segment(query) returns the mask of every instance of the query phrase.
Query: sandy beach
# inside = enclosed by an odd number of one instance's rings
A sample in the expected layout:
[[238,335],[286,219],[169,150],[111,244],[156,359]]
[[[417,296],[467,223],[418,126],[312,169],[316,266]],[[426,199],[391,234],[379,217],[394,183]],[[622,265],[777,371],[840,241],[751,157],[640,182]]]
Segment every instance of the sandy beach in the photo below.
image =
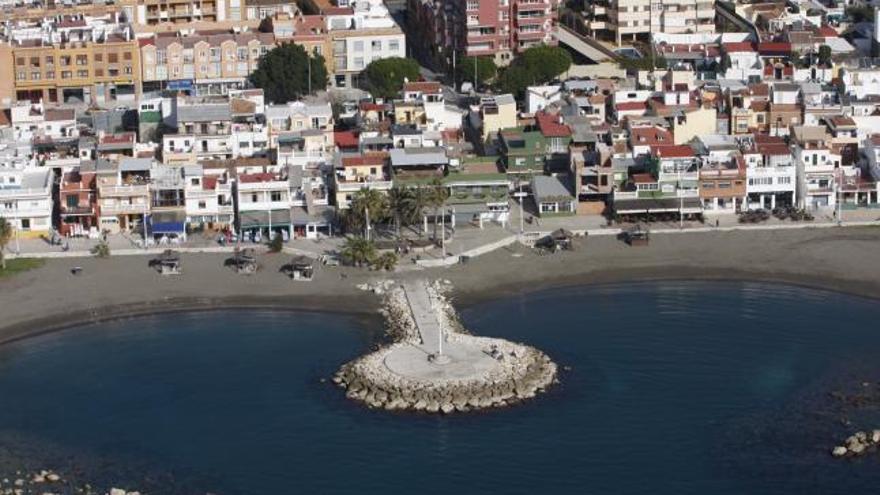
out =
[[[251,307],[375,314],[380,300],[355,286],[375,279],[424,277],[449,279],[455,286],[455,305],[462,307],[493,299],[553,287],[569,285],[671,279],[749,280],[785,283],[880,298],[880,259],[873,255],[880,239],[880,228],[848,227],[840,228],[665,234],[654,235],[648,247],[630,247],[608,235],[579,239],[575,251],[545,256],[516,244],[452,267],[395,273],[375,272],[342,267],[319,267],[312,282],[294,282],[278,271],[289,259],[288,255],[268,254],[260,256],[261,269],[253,276],[241,276],[224,267],[225,254],[183,254],[183,275],[164,277],[148,266],[149,256],[120,256],[107,258],[49,259],[44,266],[0,282],[0,343],[91,321],[159,312]],[[69,272],[73,265],[84,268],[78,277]]]

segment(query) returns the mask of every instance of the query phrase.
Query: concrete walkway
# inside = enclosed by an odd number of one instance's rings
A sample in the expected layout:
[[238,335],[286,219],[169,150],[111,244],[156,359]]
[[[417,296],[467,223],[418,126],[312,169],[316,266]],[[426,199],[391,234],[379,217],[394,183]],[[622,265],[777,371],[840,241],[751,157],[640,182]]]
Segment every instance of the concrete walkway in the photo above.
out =
[[433,303],[425,281],[421,280],[408,281],[403,284],[404,291],[413,317],[421,336],[423,350],[430,354],[436,353],[439,351],[441,331],[440,323],[436,315]]

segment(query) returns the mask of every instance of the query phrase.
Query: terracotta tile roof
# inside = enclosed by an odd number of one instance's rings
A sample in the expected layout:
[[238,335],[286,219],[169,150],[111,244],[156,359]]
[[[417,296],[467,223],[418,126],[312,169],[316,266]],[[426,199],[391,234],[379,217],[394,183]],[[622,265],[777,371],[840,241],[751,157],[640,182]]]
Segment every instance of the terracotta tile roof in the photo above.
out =
[[817,35],[827,38],[832,37],[838,37],[837,31],[828,25],[824,25],[817,29]]
[[334,134],[334,141],[335,145],[341,148],[355,148],[359,147],[359,139],[358,134],[354,131],[335,131]]
[[359,109],[366,112],[369,111],[374,111],[381,112],[385,110],[386,106],[383,104],[374,103],[370,102],[361,102],[359,105]]
[[659,158],[679,158],[694,157],[695,153],[691,147],[686,145],[674,145],[670,146],[651,146],[651,153]]
[[728,53],[755,52],[755,46],[750,42],[733,42],[729,43],[724,43],[723,46],[724,50]]
[[750,109],[754,112],[767,112],[769,107],[769,101],[753,101],[750,106]]
[[758,52],[762,55],[790,55],[792,50],[791,44],[786,42],[762,42],[758,44]]
[[371,165],[380,166],[384,164],[387,155],[383,153],[376,153],[378,154],[373,154],[351,157],[344,157],[342,160],[343,167],[352,166],[369,166]]
[[571,136],[571,131],[568,126],[559,122],[557,116],[549,114],[545,112],[539,112],[535,117],[539,128],[543,136],[548,137],[567,137]]
[[410,82],[405,84],[403,88],[403,92],[411,92],[432,93],[432,94],[441,92],[441,85],[439,82],[423,81],[417,82]]
[[633,174],[632,179],[634,183],[654,183],[658,181],[650,174],[648,173],[639,173],[637,174]]
[[615,105],[616,110],[620,111],[639,110],[647,110],[647,102],[625,102],[623,103],[619,103]]
[[275,174],[269,173],[256,173],[254,174],[245,174],[239,175],[238,180],[242,183],[247,183],[268,182],[272,181],[279,180]]
[[758,152],[764,155],[770,156],[789,155],[791,152],[788,146],[784,144],[776,143],[758,143],[757,146]]
[[202,181],[203,190],[215,190],[216,188],[217,182],[217,178],[215,177],[204,177]]
[[630,130],[630,139],[633,145],[644,145],[653,146],[674,144],[674,136],[671,131],[658,127],[637,127]]

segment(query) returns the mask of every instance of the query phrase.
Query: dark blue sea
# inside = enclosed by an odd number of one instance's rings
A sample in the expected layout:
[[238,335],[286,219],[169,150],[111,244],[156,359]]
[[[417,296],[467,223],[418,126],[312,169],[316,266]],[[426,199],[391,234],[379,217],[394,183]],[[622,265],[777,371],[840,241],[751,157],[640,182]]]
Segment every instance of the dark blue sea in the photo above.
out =
[[163,315],[95,324],[0,347],[0,475],[19,469],[53,468],[80,482],[160,493],[262,494],[273,493],[449,494],[476,493],[533,494],[555,493],[672,494],[826,494],[876,491],[880,478],[880,453],[855,460],[833,460],[828,449],[857,428],[880,428],[880,323],[880,307],[875,300],[785,286],[750,283],[663,282],[556,289],[469,306],[461,312],[467,327],[475,333],[503,337],[536,345],[565,367],[560,385],[538,400],[505,410],[447,417],[371,411],[348,401],[329,381],[338,366],[364,352],[382,338],[382,320],[321,313],[254,311],[221,311]]

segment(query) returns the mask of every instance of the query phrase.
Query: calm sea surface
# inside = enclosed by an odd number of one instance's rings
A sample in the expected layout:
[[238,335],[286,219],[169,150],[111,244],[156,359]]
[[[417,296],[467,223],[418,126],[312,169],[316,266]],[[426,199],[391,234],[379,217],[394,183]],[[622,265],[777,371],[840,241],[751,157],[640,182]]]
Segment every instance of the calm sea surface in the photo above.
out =
[[55,468],[99,486],[125,486],[160,493],[381,493],[386,494],[515,493],[714,494],[820,494],[874,491],[880,482],[880,453],[853,461],[832,460],[827,451],[854,428],[880,428],[880,413],[875,407],[847,408],[829,396],[829,392],[872,389],[880,379],[880,305],[874,300],[766,284],[665,282],[551,290],[474,306],[461,313],[472,332],[532,343],[566,367],[561,385],[537,401],[503,411],[448,417],[373,412],[345,400],[342,392],[325,382],[342,363],[364,352],[382,335],[381,321],[328,314],[249,311],[174,314],[97,324],[0,347],[0,475],[19,469]]

